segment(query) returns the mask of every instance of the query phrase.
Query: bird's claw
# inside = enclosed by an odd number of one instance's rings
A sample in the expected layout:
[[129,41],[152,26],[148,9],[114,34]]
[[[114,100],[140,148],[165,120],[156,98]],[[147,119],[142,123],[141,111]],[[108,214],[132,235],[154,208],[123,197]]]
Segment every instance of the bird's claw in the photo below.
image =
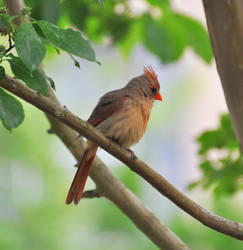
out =
[[79,139],[83,136],[80,134],[78,134],[76,138],[77,141]]
[[134,152],[130,149],[127,149],[130,153],[131,154],[130,159],[135,161],[137,158],[137,157]]

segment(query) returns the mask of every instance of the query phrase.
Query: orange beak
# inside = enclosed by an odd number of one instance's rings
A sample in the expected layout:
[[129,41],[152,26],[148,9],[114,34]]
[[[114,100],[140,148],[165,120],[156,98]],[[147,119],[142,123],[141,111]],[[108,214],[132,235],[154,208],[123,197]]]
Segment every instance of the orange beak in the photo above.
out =
[[161,101],[162,101],[162,97],[160,93],[158,92],[154,97],[154,99]]

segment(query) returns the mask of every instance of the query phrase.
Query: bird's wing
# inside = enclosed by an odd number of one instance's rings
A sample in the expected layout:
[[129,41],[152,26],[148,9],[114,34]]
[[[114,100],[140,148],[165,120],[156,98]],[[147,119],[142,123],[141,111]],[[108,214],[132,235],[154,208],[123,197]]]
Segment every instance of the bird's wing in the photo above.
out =
[[123,108],[123,104],[130,98],[128,95],[124,95],[122,91],[123,90],[117,90],[109,92],[102,97],[97,105],[94,109],[91,115],[87,121],[94,126],[98,125],[109,117],[109,116]]

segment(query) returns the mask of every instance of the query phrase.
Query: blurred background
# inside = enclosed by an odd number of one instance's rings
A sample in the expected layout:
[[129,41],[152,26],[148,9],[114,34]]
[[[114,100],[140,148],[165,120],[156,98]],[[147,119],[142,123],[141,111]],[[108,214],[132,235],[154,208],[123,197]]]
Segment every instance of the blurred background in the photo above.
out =
[[[68,54],[57,55],[54,50],[49,48],[48,56],[44,62],[45,71],[56,82],[56,94],[61,103],[74,113],[86,120],[100,97],[108,91],[124,86],[133,77],[143,73],[143,65],[152,65],[158,76],[164,101],[155,103],[147,131],[144,137],[133,149],[136,155],[178,188],[204,207],[224,217],[243,222],[243,195],[239,192],[233,195],[223,195],[217,198],[213,193],[213,187],[205,190],[200,186],[192,190],[188,190],[188,185],[202,178],[202,172],[199,167],[201,160],[198,154],[199,144],[196,139],[203,131],[215,129],[219,126],[221,116],[227,109],[214,60],[205,61],[189,47],[185,52],[172,63],[162,64],[162,60],[139,42],[134,45],[129,52],[117,43],[114,45],[109,38],[95,39],[88,34],[100,65],[79,59],[80,69],[74,66]],[[104,198],[80,201],[79,206],[65,206],[65,200],[68,189],[76,170],[74,166],[76,162],[69,152],[56,136],[48,134],[49,125],[43,113],[22,101],[25,111],[25,121],[21,126],[10,133],[1,126],[0,135],[0,249],[58,249],[127,250],[158,249],[117,208]],[[243,249],[243,243],[207,228],[178,208],[120,162],[102,150],[97,153],[117,177],[141,199],[143,203],[190,247],[197,250],[232,249]],[[43,19],[52,19],[63,27],[73,25],[67,13],[61,14],[58,1],[29,1],[25,2],[33,7],[33,14]],[[201,0],[174,0],[170,2],[173,11],[187,15],[199,21],[206,27],[205,17]],[[148,3],[144,1],[135,0],[129,1],[134,15],[140,15],[145,12]],[[110,4],[104,0],[104,7],[97,1],[91,1],[89,5],[94,5],[102,12]],[[95,188],[93,182],[89,179],[85,189]],[[63,5],[81,1],[61,1]],[[123,11],[121,4],[116,9],[116,12]],[[160,14],[155,7],[154,15]],[[56,8],[59,14],[52,13]]]

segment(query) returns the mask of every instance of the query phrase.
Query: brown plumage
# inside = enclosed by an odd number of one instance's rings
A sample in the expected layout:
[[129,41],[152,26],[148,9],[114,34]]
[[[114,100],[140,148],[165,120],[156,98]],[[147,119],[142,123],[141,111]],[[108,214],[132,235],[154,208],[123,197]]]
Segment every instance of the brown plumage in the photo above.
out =
[[[123,88],[106,93],[100,100],[87,121],[103,133],[109,138],[123,147],[128,148],[138,142],[145,132],[154,100],[163,100],[159,92],[160,86],[155,73],[151,66],[149,66],[144,68],[144,74],[134,78],[128,82],[128,84]],[[98,146],[91,141],[87,141],[87,147],[84,154],[73,181],[66,199],[66,204],[74,203],[78,204],[82,196],[85,184],[88,176],[97,151]]]

